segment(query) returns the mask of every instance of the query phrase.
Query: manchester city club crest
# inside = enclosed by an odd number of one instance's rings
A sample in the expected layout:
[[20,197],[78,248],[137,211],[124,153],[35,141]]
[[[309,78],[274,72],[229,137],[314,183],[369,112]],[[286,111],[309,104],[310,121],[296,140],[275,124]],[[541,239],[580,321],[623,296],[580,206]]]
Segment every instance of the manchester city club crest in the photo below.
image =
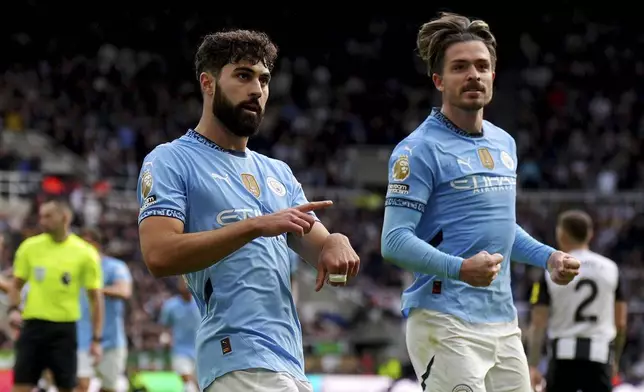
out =
[[272,177],[267,177],[267,184],[270,190],[277,195],[281,197],[285,196],[287,192],[285,187],[281,182],[276,179]]

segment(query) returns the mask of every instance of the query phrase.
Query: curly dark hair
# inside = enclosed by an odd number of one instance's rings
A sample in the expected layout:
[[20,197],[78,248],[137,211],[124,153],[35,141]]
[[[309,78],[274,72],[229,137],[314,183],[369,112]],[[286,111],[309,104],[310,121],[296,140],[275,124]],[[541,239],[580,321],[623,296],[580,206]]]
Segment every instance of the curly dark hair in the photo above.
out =
[[256,31],[244,30],[231,30],[229,31],[223,31],[205,36],[198,49],[195,58],[196,75],[198,80],[201,73],[207,71],[217,75],[225,65],[242,61],[249,61],[255,64],[261,61],[272,72],[278,52],[278,48],[265,33]]
[[441,13],[438,18],[424,24],[420,29],[417,38],[417,48],[420,56],[427,66],[428,74],[437,73],[441,75],[443,71],[445,51],[452,45],[456,43],[477,40],[483,42],[489,50],[491,57],[493,66],[495,66],[497,58],[496,48],[497,42],[487,23],[481,20],[471,20],[467,17],[452,13]]

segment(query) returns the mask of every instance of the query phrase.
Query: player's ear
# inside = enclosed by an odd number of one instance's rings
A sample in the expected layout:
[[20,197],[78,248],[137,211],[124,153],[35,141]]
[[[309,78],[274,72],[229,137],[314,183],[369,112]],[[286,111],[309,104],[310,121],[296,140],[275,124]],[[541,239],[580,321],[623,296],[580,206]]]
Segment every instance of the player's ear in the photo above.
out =
[[216,86],[215,79],[214,75],[208,72],[202,72],[199,77],[200,87],[203,94],[209,96],[213,96],[215,91]]
[[65,224],[70,226],[73,220],[73,212],[68,208],[64,208],[62,212],[63,214],[63,219]]
[[433,73],[432,76],[432,80],[437,90],[443,92],[444,88],[444,87],[441,75],[440,75],[437,73]]

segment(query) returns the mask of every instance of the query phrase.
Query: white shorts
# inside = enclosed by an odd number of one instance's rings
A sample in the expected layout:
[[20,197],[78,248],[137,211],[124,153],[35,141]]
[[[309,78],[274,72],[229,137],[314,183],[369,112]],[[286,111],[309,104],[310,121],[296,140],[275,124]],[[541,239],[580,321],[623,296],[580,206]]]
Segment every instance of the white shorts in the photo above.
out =
[[77,353],[77,378],[90,378],[94,377],[94,360],[91,356],[88,351],[82,351],[78,350]]
[[416,374],[423,387],[423,391],[468,392],[532,392],[527,361],[521,339],[521,332],[516,321],[509,323],[481,324],[470,324],[451,315],[423,309],[414,309],[408,318],[406,336],[408,351]]
[[271,371],[260,369],[247,369],[228,373],[215,380],[204,392],[216,392],[220,391],[233,392],[313,392],[312,385],[308,382],[300,381],[285,373]]
[[92,378],[96,376],[100,379],[102,388],[110,390],[116,390],[120,376],[124,374],[126,366],[127,357],[128,353],[127,348],[116,348],[105,350],[101,361],[96,367],[96,373],[94,369],[93,359],[88,351],[78,351],[77,356],[78,360],[77,377],[82,378]]
[[193,359],[187,356],[179,355],[173,355],[171,359],[172,370],[182,376],[193,375],[195,370],[195,364]]

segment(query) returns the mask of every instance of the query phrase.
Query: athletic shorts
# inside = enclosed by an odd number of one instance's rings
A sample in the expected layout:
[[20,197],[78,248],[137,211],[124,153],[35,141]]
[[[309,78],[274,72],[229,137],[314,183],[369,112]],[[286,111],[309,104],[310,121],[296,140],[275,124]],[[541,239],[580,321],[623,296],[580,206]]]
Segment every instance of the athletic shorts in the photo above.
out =
[[407,321],[407,347],[415,371],[424,392],[532,392],[527,361],[521,339],[521,332],[516,321],[508,323],[480,324],[467,323],[451,315],[423,309],[413,309]]
[[96,367],[94,364],[94,359],[88,351],[78,351],[77,355],[78,359],[78,367],[77,376],[80,378],[91,378],[96,377],[100,379],[102,388],[110,390],[116,390],[118,385],[119,379],[125,372],[127,357],[128,353],[127,348],[113,348],[105,350],[100,363]]
[[174,354],[171,359],[172,370],[178,374],[182,376],[194,375],[195,367],[194,360],[190,357],[182,355]]
[[546,388],[547,392],[575,392],[579,391],[588,392],[608,392],[612,391],[611,369],[609,365],[601,363],[584,360],[571,360],[553,359],[549,362],[546,380]]
[[205,392],[216,392],[221,391],[234,392],[313,392],[312,385],[308,382],[298,380],[286,373],[276,372],[260,369],[247,369],[228,373],[216,379],[209,387],[205,389]]
[[36,386],[44,370],[49,369],[53,376],[55,384],[61,388],[72,389],[76,386],[77,364],[76,350],[77,350],[76,322],[55,322],[31,319],[24,321],[20,334],[15,346],[14,384]]

